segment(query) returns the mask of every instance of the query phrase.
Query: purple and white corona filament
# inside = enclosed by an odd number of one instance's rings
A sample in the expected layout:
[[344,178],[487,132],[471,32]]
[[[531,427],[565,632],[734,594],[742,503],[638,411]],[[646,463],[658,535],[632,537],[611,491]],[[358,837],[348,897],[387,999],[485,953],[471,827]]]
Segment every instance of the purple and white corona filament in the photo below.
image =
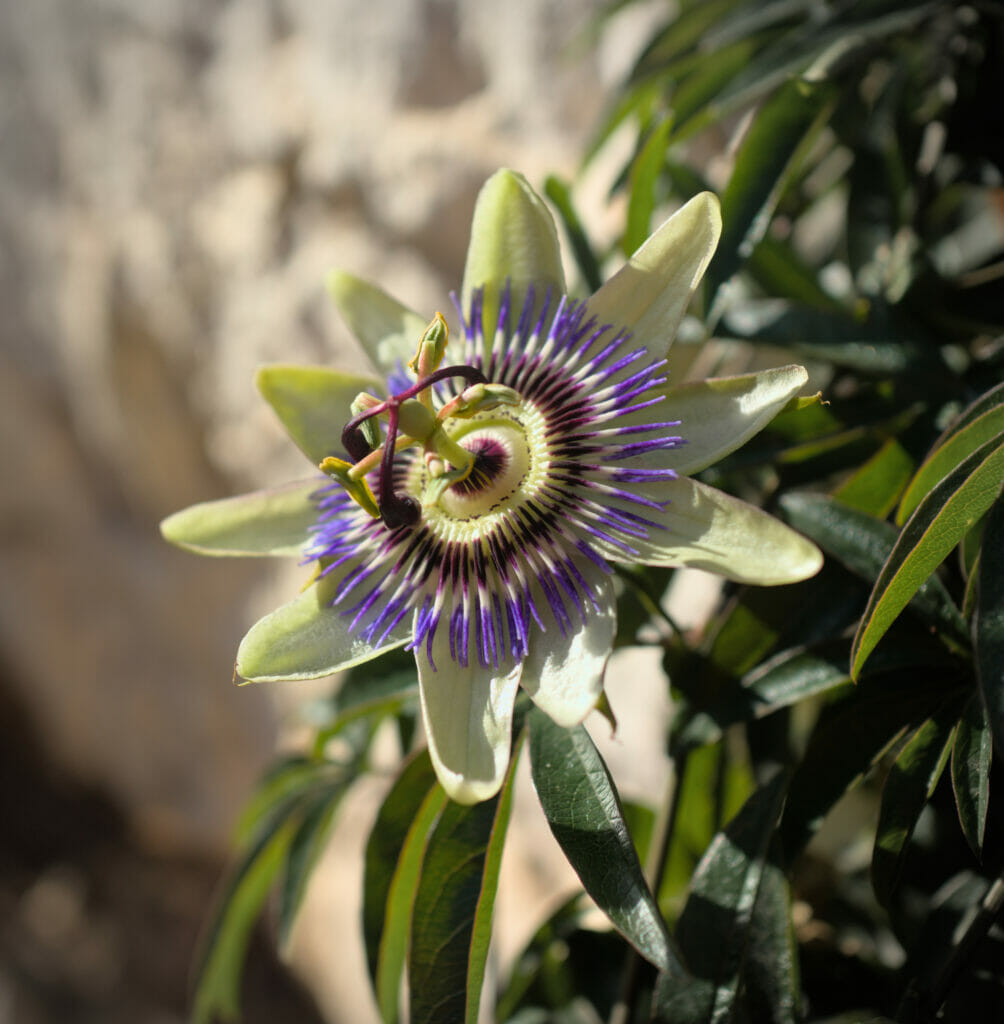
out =
[[[397,451],[390,472],[394,494],[409,497],[421,511],[416,521],[392,526],[366,512],[337,482],[317,495],[319,519],[306,557],[320,561],[322,576],[351,565],[335,589],[332,602],[363,642],[379,646],[406,615],[416,611],[410,648],[423,647],[434,669],[433,640],[439,630],[449,635],[449,658],[466,668],[474,658],[483,667],[496,669],[527,657],[535,630],[567,632],[599,609],[595,578],[613,571],[593,543],[598,538],[630,560],[639,554],[634,542],[661,528],[645,514],[664,505],[647,498],[633,485],[675,479],[673,469],[634,466],[635,456],[677,448],[679,421],[651,419],[639,425],[629,423],[630,415],[660,403],[665,363],[631,342],[631,333],[588,317],[585,304],[548,295],[539,304],[531,287],[520,310],[511,311],[506,288],[496,322],[484,331],[482,293],[476,292],[464,322],[464,363],[487,381],[509,387],[519,401],[443,420],[446,434],[473,456],[470,471],[430,500],[431,473],[418,445]],[[461,393],[455,374],[430,387],[440,407]],[[387,493],[383,465],[369,475],[373,492]]]

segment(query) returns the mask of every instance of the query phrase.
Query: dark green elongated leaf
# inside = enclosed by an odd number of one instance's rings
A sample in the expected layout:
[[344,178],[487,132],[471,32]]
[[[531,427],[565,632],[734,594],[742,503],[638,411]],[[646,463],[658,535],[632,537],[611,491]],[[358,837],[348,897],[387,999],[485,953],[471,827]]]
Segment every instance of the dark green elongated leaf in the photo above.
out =
[[799,650],[783,652],[758,667],[742,679],[742,686],[749,699],[753,717],[761,717],[811,696],[817,695],[849,682],[844,655],[846,647],[842,641],[813,651]]
[[826,360],[838,366],[876,375],[898,374],[915,375],[931,368],[931,357],[915,337],[896,337],[886,325],[861,322],[845,313],[832,312],[774,300],[755,300],[742,303],[723,317],[718,333],[754,342],[785,347],[808,358]]
[[512,788],[519,743],[519,739],[503,786],[497,797],[469,807],[448,801],[434,827],[426,849],[413,910],[409,962],[410,1024],[438,1024],[444,1020],[477,1024],[479,1006],[502,849],[511,808]]
[[[791,525],[807,535],[856,575],[870,583],[876,580],[891,556],[899,536],[894,526],[825,496],[790,493],[781,498],[780,505]],[[920,586],[909,602],[911,609],[926,623],[960,640],[965,640],[967,628],[945,587],[937,577],[932,576]]]
[[325,789],[303,812],[303,816],[291,840],[286,860],[285,873],[280,891],[279,910],[279,940],[281,948],[288,945],[296,915],[302,903],[312,872],[325,846],[335,813],[342,798],[349,787],[352,778],[346,777]]
[[692,976],[686,978],[661,975],[656,991],[657,1011],[653,1019],[674,1024],[709,1024],[728,1021],[732,1017],[750,939],[752,919],[763,879],[768,851],[786,789],[787,778],[780,772],[772,781],[754,793],[724,831],[715,837],[694,873],[687,902],[677,925],[676,936]]
[[833,90],[831,84],[793,79],[780,88],[760,109],[738,151],[732,175],[722,197],[723,237],[708,272],[712,294],[740,268],[765,234],[778,202],[791,176],[828,116],[832,105]]
[[567,184],[552,174],[545,181],[544,189],[546,195],[557,210],[569,239],[578,268],[589,291],[594,293],[602,285],[602,277],[598,261],[573,204],[570,189]]
[[282,815],[287,813],[291,803],[303,797],[325,780],[331,778],[332,767],[329,763],[297,754],[284,759],[269,768],[255,792],[245,807],[238,822],[236,839],[239,845],[243,846],[250,842],[263,826],[265,820],[277,814]]
[[237,1021],[240,1009],[240,985],[246,953],[252,930],[274,880],[280,870],[295,831],[296,821],[288,819],[279,821],[275,828],[262,829],[256,841],[247,848],[226,883],[204,945],[204,951],[196,973],[194,1004],[192,1012],[193,1024],[211,1024],[219,1017],[227,1021]]
[[708,0],[686,11],[682,12],[654,36],[639,58],[632,73],[631,81],[636,81],[664,68],[680,55],[691,51],[712,27],[720,23],[723,16],[736,6],[736,0]]
[[1004,755],[1004,498],[998,497],[986,521],[979,573],[979,596],[975,619],[975,655],[978,683],[983,701],[988,713],[994,743],[999,755]]
[[900,443],[895,438],[891,438],[835,492],[834,497],[841,502],[882,520],[891,512],[908,481],[913,468],[913,461]]
[[657,126],[640,151],[633,164],[630,177],[630,194],[625,232],[622,241],[622,250],[628,257],[635,252],[649,235],[651,220],[657,201],[656,193],[660,172],[665,164],[667,141],[672,122],[666,118]]
[[621,810],[618,797],[608,771],[585,728],[563,729],[535,708],[529,714],[531,770],[536,791],[553,834],[593,900],[638,952],[661,970],[675,972],[681,969],[672,949],[666,927],[645,879]]
[[[712,701],[704,702],[691,721],[673,725],[681,741],[699,730],[706,742],[721,735],[721,730],[734,723],[762,718],[778,710],[849,683],[850,679],[847,669],[848,643],[841,641],[823,646],[816,650],[795,649],[783,651],[762,663],[744,677],[737,687],[720,686]],[[678,734],[680,729],[687,730],[683,735]]]
[[861,779],[907,727],[929,716],[944,700],[944,678],[939,674],[936,679],[919,678],[913,669],[865,678],[847,697],[824,709],[810,737],[804,757],[797,767],[791,780],[780,829],[786,863],[791,863],[815,832],[834,804]]
[[418,877],[429,832],[447,799],[445,792],[438,786],[428,751],[424,749],[407,763],[381,806],[367,842],[364,864],[363,907],[363,931],[369,971],[382,1020],[390,1024],[397,1020],[400,988],[404,968],[411,915]]
[[791,918],[791,892],[784,872],[780,866],[781,848],[775,834],[763,865],[763,874],[751,921],[749,943],[743,972],[745,999],[749,1005],[751,1019],[769,1024],[792,1024],[801,1019],[801,994],[798,964],[798,949]]
[[819,283],[817,270],[806,264],[792,246],[768,234],[759,241],[750,258],[749,270],[766,294],[788,300],[802,306],[846,316],[848,312],[846,306],[823,289]]
[[954,699],[945,703],[934,716],[928,719],[915,730],[895,759],[884,786],[872,860],[872,884],[877,898],[883,906],[889,906],[894,891],[898,883],[908,845],[920,814],[933,792],[949,756],[960,709],[959,701]]
[[350,669],[334,696],[308,704],[304,717],[319,727],[315,739],[313,752],[315,757],[322,756],[327,744],[355,722],[372,717],[377,718],[397,713],[410,705],[417,705],[418,695],[417,672],[412,653],[396,649],[386,653],[377,661],[363,663]]
[[996,439],[976,450],[926,496],[902,531],[877,580],[852,646],[852,676],[857,677],[864,662],[888,627],[951,550],[990,507],[999,493],[1004,475],[1004,442]]
[[989,796],[989,778],[992,754],[992,740],[989,719],[979,694],[975,692],[966,703],[952,749],[951,766],[953,787],[961,826],[968,843],[976,856],[981,858]]
[[934,449],[915,474],[897,510],[896,523],[903,525],[926,494],[961,462],[980,447],[995,438],[1004,438],[1004,393],[999,404],[990,409],[955,432]]

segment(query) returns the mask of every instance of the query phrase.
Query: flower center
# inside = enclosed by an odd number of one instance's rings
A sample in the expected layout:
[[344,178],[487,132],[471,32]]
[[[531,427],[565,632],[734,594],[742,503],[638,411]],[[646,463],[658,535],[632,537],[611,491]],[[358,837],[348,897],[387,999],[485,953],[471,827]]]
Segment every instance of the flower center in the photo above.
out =
[[[415,526],[423,513],[453,491],[454,500],[476,499],[482,508],[487,494],[493,498],[500,485],[503,490],[525,474],[521,468],[513,478],[513,453],[504,436],[475,438],[465,446],[457,440],[467,432],[462,425],[489,410],[521,404],[517,393],[507,386],[491,383],[480,369],[469,365],[441,366],[449,331],[444,320],[438,312],[425,332],[409,368],[417,378],[417,383],[383,400],[363,392],[352,404],[353,415],[342,431],[342,441],[352,463],[330,456],[321,461],[320,469],[336,480],[363,509],[392,529]],[[399,492],[395,485],[395,454],[403,448],[422,446],[427,477],[420,487],[421,495]],[[469,385],[437,409],[432,398],[435,385],[459,377]],[[378,497],[374,495],[367,477],[378,470]],[[382,440],[377,418],[386,420],[386,437]],[[461,422],[460,432],[450,424]]]
[[469,498],[489,489],[499,477],[503,476],[512,461],[509,451],[501,441],[491,436],[483,435],[465,443],[464,447],[474,456],[474,463],[467,477],[458,480],[450,485],[449,491],[460,497]]

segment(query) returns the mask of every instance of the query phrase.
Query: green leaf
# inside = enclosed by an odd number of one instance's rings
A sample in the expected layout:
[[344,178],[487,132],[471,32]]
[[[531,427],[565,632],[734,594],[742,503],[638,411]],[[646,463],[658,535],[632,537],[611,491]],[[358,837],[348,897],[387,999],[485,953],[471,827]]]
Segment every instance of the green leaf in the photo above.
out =
[[832,107],[833,90],[830,83],[794,79],[784,85],[764,104],[753,121],[737,153],[732,175],[722,197],[723,235],[718,252],[709,269],[709,287],[712,294],[740,268],[766,233],[775,209],[791,177],[828,117]]
[[301,556],[303,547],[310,538],[310,528],[317,523],[317,509],[309,497],[325,484],[320,476],[277,488],[193,505],[166,518],[160,525],[162,536],[170,542],[198,554],[216,556],[253,556],[258,555]]
[[692,977],[660,976],[655,995],[657,1010],[653,1019],[671,1024],[709,1024],[731,1020],[734,1011],[752,931],[753,915],[767,866],[768,851],[785,792],[787,778],[780,772],[772,781],[754,793],[724,831],[715,837],[694,873],[687,902],[677,925],[676,936]]
[[295,830],[296,822],[288,819],[274,830],[265,830],[243,855],[226,884],[206,940],[204,953],[196,973],[194,1004],[192,1014],[193,1024],[211,1024],[219,1016],[228,1021],[236,1021],[240,1011],[240,984],[246,954],[252,931],[272,884],[282,865]]
[[939,440],[918,470],[904,495],[897,511],[896,522],[902,526],[926,494],[967,457],[988,441],[1004,436],[1004,385],[1000,385],[975,403],[960,418]]
[[981,858],[989,798],[989,779],[992,755],[992,739],[989,719],[978,692],[974,693],[967,702],[960,720],[952,750],[951,763],[952,781],[961,827],[969,845],[977,857]]
[[[893,526],[827,496],[789,493],[780,498],[780,505],[791,525],[811,538],[853,573],[870,584],[876,581],[901,538]],[[966,635],[966,626],[945,587],[937,577],[932,576],[918,588],[908,603],[913,611],[926,623],[961,641]]]
[[976,670],[979,688],[989,719],[995,745],[999,756],[1004,756],[1004,498],[998,498],[991,511],[986,523],[979,572],[979,596],[974,625]]
[[279,896],[279,942],[281,948],[287,948],[298,911],[302,904],[311,876],[326,845],[334,817],[342,798],[349,788],[351,778],[346,777],[323,793],[304,811],[302,819],[291,840],[286,860],[286,868]]
[[848,311],[844,303],[830,295],[820,284],[817,269],[806,263],[792,245],[768,234],[762,238],[753,251],[748,263],[748,269],[763,291],[768,295],[788,300],[799,305],[846,316]]
[[256,380],[259,391],[272,407],[292,439],[316,467],[325,457],[343,455],[342,430],[351,415],[350,405],[360,392],[379,393],[384,389],[377,377],[346,373],[321,367],[280,365],[271,365],[259,369]]
[[913,467],[913,461],[900,443],[894,438],[889,438],[876,454],[865,463],[834,493],[834,497],[843,503],[883,520],[888,516],[909,480]]
[[516,759],[513,755],[504,785],[496,797],[470,806],[448,801],[433,829],[425,853],[413,910],[409,962],[410,1020],[414,1024],[436,1024],[445,1020],[477,1024],[501,854],[510,813]]
[[593,900],[638,952],[661,970],[675,972],[680,968],[659,909],[645,880],[635,849],[626,827],[618,796],[603,760],[583,726],[564,730],[535,708],[529,714],[531,770],[534,784],[550,829]]
[[995,439],[976,450],[926,496],[902,531],[879,576],[852,646],[852,675],[856,678],[865,660],[896,617],[951,550],[990,507],[999,493],[1004,475],[1004,440]]
[[298,834],[304,843],[290,877],[292,901],[287,912],[290,923],[309,872],[309,861],[304,823],[318,806],[347,785],[349,778],[341,766],[294,756],[280,763],[266,776],[244,814],[240,827],[242,852],[223,889],[208,932],[196,975],[195,1009],[192,1014],[196,1024],[209,1024],[218,1013],[228,1020],[235,1019],[239,1011],[240,980],[250,934],[272,884],[279,873]]
[[589,292],[597,291],[602,283],[602,276],[598,261],[573,204],[570,188],[564,182],[552,174],[546,179],[544,188],[546,196],[556,208],[571,245],[579,271]]
[[802,1019],[801,994],[798,964],[798,947],[792,923],[791,891],[780,862],[780,844],[775,835],[763,866],[763,874],[750,925],[750,935],[744,967],[744,997],[750,1008],[750,1018],[768,1024],[793,1024]]
[[660,122],[647,140],[633,163],[630,178],[630,196],[628,206],[626,227],[621,243],[623,252],[629,256],[637,250],[649,235],[652,215],[657,201],[656,191],[660,174],[665,162],[667,142],[672,122],[667,118]]
[[407,763],[382,804],[369,836],[365,852],[362,919],[368,967],[382,1021],[389,1024],[397,1020],[401,979],[403,975],[411,917],[421,864],[429,834],[435,820],[446,803],[446,795],[437,784],[428,750],[423,750]]
[[236,840],[239,846],[244,846],[252,842],[259,830],[267,825],[270,818],[287,814],[290,808],[307,794],[314,792],[325,779],[331,779],[333,771],[339,771],[330,762],[309,758],[296,754],[283,759],[272,765],[265,774],[242,811],[236,829]]
[[872,885],[881,905],[888,907],[900,876],[909,841],[921,812],[931,796],[949,757],[959,711],[959,700],[952,699],[916,729],[897,756],[888,774],[883,791],[872,861]]
[[739,303],[723,317],[717,333],[761,344],[788,348],[806,358],[819,359],[869,375],[918,375],[931,369],[932,358],[914,337],[890,337],[889,325],[860,321],[848,314],[815,309],[776,300],[752,300]]
[[834,804],[865,775],[905,728],[933,713],[944,700],[944,678],[939,672],[934,679],[919,677],[913,668],[866,678],[843,699],[825,708],[810,735],[806,751],[792,778],[780,828],[786,863],[791,863],[818,828]]

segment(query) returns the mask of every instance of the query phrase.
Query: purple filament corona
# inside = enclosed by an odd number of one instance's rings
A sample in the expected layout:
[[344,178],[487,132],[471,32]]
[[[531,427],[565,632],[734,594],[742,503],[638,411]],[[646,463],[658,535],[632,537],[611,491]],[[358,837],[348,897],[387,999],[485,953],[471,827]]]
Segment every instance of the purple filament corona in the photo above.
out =
[[[482,533],[466,524],[462,540],[441,537],[421,516],[417,501],[404,491],[420,449],[407,448],[394,454],[390,435],[382,466],[369,476],[379,495],[383,519],[373,519],[336,483],[321,486],[315,496],[318,518],[306,557],[320,562],[333,594],[332,602],[359,641],[376,648],[409,636],[408,647],[422,653],[433,666],[445,657],[461,666],[503,671],[529,655],[534,630],[574,631],[599,607],[596,580],[612,571],[603,552],[631,561],[641,545],[659,526],[651,516],[665,504],[645,493],[645,486],[673,479],[676,474],[651,456],[681,445],[674,421],[642,422],[632,416],[660,402],[664,363],[631,343],[630,334],[589,318],[585,304],[547,293],[539,301],[532,288],[514,318],[509,287],[503,291],[493,331],[484,334],[484,293],[476,293],[463,320],[463,366],[446,367],[394,396],[384,407],[391,414],[402,401],[427,387],[444,403],[472,382],[495,382],[513,389],[543,420],[546,466],[541,485],[486,521]],[[467,480],[452,486],[460,496],[474,496],[504,469],[505,447],[475,433],[470,442],[476,465]],[[362,416],[346,426],[348,455],[362,457],[352,450]]]

